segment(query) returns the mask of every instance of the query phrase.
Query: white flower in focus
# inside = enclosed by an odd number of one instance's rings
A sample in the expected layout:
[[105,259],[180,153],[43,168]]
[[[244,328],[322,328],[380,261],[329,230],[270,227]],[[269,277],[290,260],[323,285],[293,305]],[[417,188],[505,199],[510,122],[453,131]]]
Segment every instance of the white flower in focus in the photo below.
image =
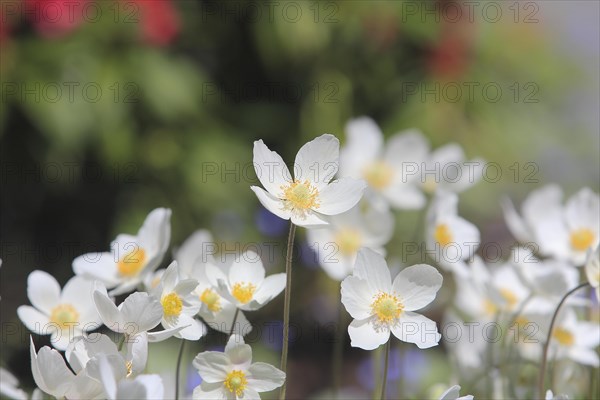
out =
[[185,279],[181,280],[179,277],[177,262],[175,260],[165,271],[158,286],[152,293],[156,295],[160,300],[163,310],[163,316],[161,322],[165,329],[174,329],[183,328],[175,334],[176,337],[188,340],[197,340],[206,333],[206,328],[202,322],[194,318],[199,311],[200,307],[193,292],[198,285],[198,281],[194,279]]
[[98,357],[98,362],[97,375],[104,388],[104,393],[107,399],[112,400],[121,399],[144,400],[160,400],[164,399],[164,387],[162,379],[159,375],[140,375],[132,379],[126,379],[128,375],[124,376],[122,374],[123,370],[119,365],[115,365],[114,361],[105,355],[101,353]]
[[352,273],[358,250],[363,247],[368,247],[385,256],[384,247],[392,237],[394,225],[394,215],[388,210],[382,212],[366,203],[361,203],[344,213],[329,218],[330,226],[318,229],[307,230],[307,238],[309,245],[317,255],[320,265],[332,279],[340,281]]
[[212,286],[218,288],[218,293],[232,303],[241,310],[253,311],[260,308],[282,292],[285,287],[286,281],[286,277],[285,273],[277,273],[265,278],[265,270],[259,255],[252,251],[247,251],[242,254],[237,256],[232,265],[222,268],[209,264],[206,267],[206,274]]
[[27,283],[27,294],[32,306],[20,306],[17,310],[17,314],[25,326],[31,331],[41,335],[51,335],[50,341],[54,347],[60,350],[65,350],[71,340],[75,337],[98,328],[101,324],[101,320],[97,312],[92,299],[93,282],[84,279],[76,276],[70,279],[61,291],[60,286],[53,276],[43,271],[36,270],[29,275]]
[[596,247],[595,251],[591,251],[589,252],[587,261],[585,265],[585,270],[588,281],[591,286],[595,288],[597,301],[600,301],[600,246]]
[[522,218],[518,215],[510,201],[506,200],[503,205],[506,222],[514,236],[521,242],[537,242],[540,254],[570,262],[578,266],[582,266],[586,260],[587,252],[597,246],[600,241],[600,199],[598,195],[588,188],[584,188],[569,198],[564,206],[561,204],[563,195],[562,190],[557,185],[548,185],[531,193],[524,202],[522,208]]
[[3,368],[0,368],[0,395],[5,396],[10,399],[19,400],[27,400],[28,396],[26,392],[19,388],[19,383],[16,377],[15,377],[9,372]]
[[171,209],[159,208],[150,212],[136,236],[121,233],[111,244],[111,252],[95,253],[90,253],[77,257],[73,262],[73,270],[77,275],[81,275],[88,279],[97,280],[103,283],[107,288],[112,289],[111,295],[117,295],[127,293],[144,281],[145,277],[156,269],[162,260],[169,245],[171,233],[170,223]]
[[550,337],[550,343],[549,358],[563,359],[567,358],[584,365],[588,365],[597,368],[600,364],[600,359],[595,349],[600,343],[600,326],[597,322],[579,321],[575,313],[572,309],[564,309],[559,315]]
[[347,311],[354,319],[348,328],[352,346],[372,350],[388,341],[391,333],[404,342],[414,343],[420,348],[428,348],[437,345],[441,337],[434,321],[414,312],[426,306],[433,301],[442,284],[442,277],[436,269],[428,265],[423,264],[411,266],[402,270],[392,282],[389,269],[383,257],[370,249],[364,247],[358,254],[353,275],[343,280],[341,289],[342,301]]
[[293,179],[288,168],[278,154],[272,151],[261,140],[254,142],[254,156],[253,160],[256,173],[261,183],[266,190],[256,186],[251,187],[264,207],[274,214],[283,219],[291,219],[292,223],[298,226],[308,227],[326,225],[325,215],[335,215],[346,211],[358,203],[366,186],[365,182],[343,177],[334,181],[332,179],[338,170],[339,146],[339,140],[331,134],[325,134],[305,144],[298,152],[295,159]]
[[463,277],[468,276],[468,268],[464,260],[470,260],[480,244],[480,235],[477,227],[458,215],[458,196],[454,193],[438,191],[432,201],[427,213],[426,230],[426,246],[429,254],[433,254],[436,262],[443,268],[451,271]]
[[454,385],[444,392],[439,398],[439,400],[473,400],[474,397],[472,395],[460,396],[460,391],[461,387],[458,385]]
[[425,205],[426,198],[418,187],[419,183],[419,169],[426,158],[430,147],[420,131],[412,130],[393,135],[384,146],[384,136],[380,129],[374,121],[367,117],[361,117],[349,121],[346,126],[346,142],[340,152],[340,172],[342,176],[348,176],[358,179],[364,179],[368,185],[366,196],[372,200],[376,207],[381,210],[387,209],[391,206],[400,209],[419,209]]
[[252,363],[252,350],[250,346],[244,343],[243,338],[238,335],[231,335],[223,353],[210,351],[204,352],[197,355],[193,362],[194,366],[198,371],[202,379],[202,384],[194,389],[193,398],[198,400],[211,399],[237,400],[242,399],[260,399],[259,393],[273,390],[283,385],[285,381],[285,373],[270,365],[262,362]]

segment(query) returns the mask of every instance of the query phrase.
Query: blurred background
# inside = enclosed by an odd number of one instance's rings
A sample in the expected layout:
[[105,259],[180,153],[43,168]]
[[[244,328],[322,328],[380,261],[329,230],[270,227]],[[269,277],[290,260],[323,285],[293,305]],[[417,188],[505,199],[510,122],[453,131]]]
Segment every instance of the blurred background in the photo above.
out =
[[[26,303],[26,276],[34,269],[47,270],[63,284],[72,276],[71,260],[84,252],[105,250],[119,232],[135,233],[150,210],[159,206],[172,208],[172,249],[198,228],[210,229],[222,249],[235,249],[251,242],[276,249],[266,261],[269,273],[282,271],[287,225],[262,209],[248,186],[258,183],[251,165],[253,141],[260,138],[290,162],[301,144],[323,133],[333,133],[343,142],[345,125],[349,118],[365,115],[375,118],[387,136],[412,127],[422,130],[435,147],[454,141],[462,145],[469,158],[480,157],[499,164],[503,174],[496,183],[483,182],[461,195],[461,214],[479,226],[483,241],[513,242],[500,215],[499,198],[506,194],[519,204],[529,191],[545,183],[558,182],[569,195],[585,185],[599,191],[599,3],[587,1],[492,2],[401,1],[279,2],[130,0],[103,1],[0,0],[0,138],[1,182],[0,225],[1,363],[28,386],[34,385],[29,371],[27,331],[17,318],[16,307]],[[330,361],[339,286],[319,269],[300,229],[297,244],[292,322],[301,331],[290,347],[290,397],[297,398],[324,396],[331,381]],[[425,396],[430,385],[448,380],[442,347],[423,352],[410,345],[392,351],[390,377],[413,396]],[[263,332],[250,339],[258,360],[278,364],[283,296],[247,318]],[[343,381],[348,396],[365,397],[374,387],[374,362],[366,351],[350,348],[346,339]],[[176,341],[152,347],[149,368],[172,380]],[[401,257],[399,243],[411,235],[419,221],[419,212],[398,212],[395,240],[386,247],[391,257]],[[225,336],[214,331],[189,351],[187,362],[201,349],[223,347]],[[189,367],[188,392],[199,382],[196,373]],[[451,299],[451,287],[437,300],[440,305]],[[40,346],[48,338],[36,337]]]

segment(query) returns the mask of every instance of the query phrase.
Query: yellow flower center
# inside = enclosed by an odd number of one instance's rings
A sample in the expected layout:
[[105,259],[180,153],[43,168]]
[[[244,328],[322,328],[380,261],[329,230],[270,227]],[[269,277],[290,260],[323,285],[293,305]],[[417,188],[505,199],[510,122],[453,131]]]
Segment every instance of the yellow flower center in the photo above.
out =
[[127,361],[125,365],[126,367],[126,377],[130,377],[131,376],[133,371],[132,372],[132,368],[133,366],[132,361]]
[[508,309],[512,309],[516,306],[518,302],[518,298],[516,294],[512,291],[508,289],[504,288],[499,289],[500,294],[505,301]]
[[377,161],[369,165],[364,169],[363,174],[364,178],[371,187],[375,189],[380,190],[384,189],[389,186],[391,182],[394,175],[393,169],[386,163],[381,161]]
[[594,233],[588,229],[583,228],[571,232],[570,239],[570,243],[573,249],[580,251],[584,251],[591,247],[593,244],[595,237]]
[[360,232],[354,229],[347,228],[339,230],[334,238],[335,243],[337,244],[341,253],[346,256],[353,255],[358,251],[362,244],[362,236]]
[[569,347],[573,345],[575,341],[574,339],[574,335],[569,331],[563,328],[559,327],[556,327],[553,332],[553,336],[561,345]]
[[484,301],[483,307],[484,311],[487,315],[495,315],[498,311],[498,307],[495,305],[496,304],[489,299],[487,297]]
[[402,312],[404,307],[397,297],[396,295],[380,292],[378,295],[374,296],[374,302],[371,304],[372,312],[378,319],[379,324],[390,324],[396,321]]
[[423,190],[427,193],[431,194],[435,193],[436,190],[438,185],[437,178],[437,177],[429,175],[427,175],[424,180],[422,186]]
[[283,191],[284,208],[293,211],[301,216],[305,216],[307,211],[311,209],[316,209],[320,207],[318,189],[310,184],[308,180],[302,182],[295,179],[292,183],[286,186],[281,186],[281,190]]
[[228,392],[235,393],[237,397],[242,395],[247,385],[246,377],[244,372],[237,370],[233,370],[227,374],[226,378],[224,382],[224,386],[230,391]]
[[438,224],[436,227],[433,235],[436,242],[440,244],[440,246],[444,247],[453,242],[453,236],[447,224]]
[[76,308],[69,304],[60,304],[52,309],[50,317],[50,321],[55,324],[59,326],[61,330],[66,329],[75,324],[79,321],[79,314]]
[[181,297],[177,293],[172,292],[162,297],[161,302],[163,309],[164,315],[168,317],[175,317],[180,315],[182,310],[183,304]]
[[208,309],[213,312],[219,312],[222,308],[220,304],[220,296],[210,288],[206,288],[200,296],[200,300],[207,305]]
[[250,283],[239,282],[233,285],[231,295],[236,299],[242,304],[245,304],[251,301],[254,293],[256,289],[256,286]]
[[126,254],[123,257],[118,263],[117,266],[118,271],[121,276],[130,277],[137,276],[146,264],[146,255],[145,251],[141,247],[137,247],[137,248]]

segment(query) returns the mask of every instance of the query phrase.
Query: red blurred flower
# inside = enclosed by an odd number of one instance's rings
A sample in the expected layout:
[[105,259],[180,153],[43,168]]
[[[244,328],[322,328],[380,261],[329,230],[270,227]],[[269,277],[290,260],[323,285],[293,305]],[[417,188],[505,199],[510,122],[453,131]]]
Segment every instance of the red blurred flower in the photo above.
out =
[[24,0],[24,13],[27,19],[29,19],[37,31],[44,37],[59,37],[69,33],[79,26],[83,19],[83,10],[89,0]]
[[434,75],[440,77],[458,77],[465,72],[469,64],[469,58],[470,44],[463,36],[451,33],[446,33],[434,47],[430,55],[428,62],[430,72]]
[[[163,46],[170,44],[175,38],[180,30],[180,21],[179,16],[171,0],[134,0],[134,2],[139,7],[140,15],[141,33],[143,40],[152,45]],[[130,0],[120,0],[123,1],[132,1]]]

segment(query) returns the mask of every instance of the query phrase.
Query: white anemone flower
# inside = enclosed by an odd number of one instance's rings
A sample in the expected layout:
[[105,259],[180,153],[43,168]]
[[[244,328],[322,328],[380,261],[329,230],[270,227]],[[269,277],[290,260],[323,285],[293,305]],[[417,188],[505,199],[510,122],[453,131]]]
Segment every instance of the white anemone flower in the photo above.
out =
[[209,351],[198,354],[192,363],[198,371],[202,379],[202,384],[194,389],[193,398],[198,400],[211,399],[237,400],[244,399],[260,399],[259,393],[273,390],[283,385],[286,376],[284,372],[268,364],[260,362],[252,363],[252,348],[246,344],[240,335],[232,335],[229,339],[224,352]]
[[5,396],[10,399],[19,400],[27,400],[28,396],[26,392],[19,388],[19,383],[16,377],[6,370],[0,367],[0,395]]
[[342,302],[348,312],[354,319],[348,328],[352,346],[372,350],[388,341],[391,333],[402,341],[416,344],[420,348],[428,348],[437,345],[441,337],[435,322],[413,311],[421,309],[433,301],[442,284],[443,277],[435,268],[424,264],[411,266],[401,270],[392,283],[389,269],[383,257],[370,249],[364,248],[359,251],[352,276],[347,277],[342,283],[341,288]]
[[585,267],[586,276],[590,285],[595,288],[596,296],[597,301],[600,301],[600,246],[596,247],[595,251],[590,251],[588,257]]
[[177,262],[174,260],[166,270],[162,277],[160,282],[153,292],[160,300],[163,310],[163,316],[161,322],[162,326],[166,329],[172,329],[183,328],[175,334],[176,337],[188,340],[197,340],[206,333],[206,328],[202,322],[194,318],[200,308],[195,296],[194,291],[198,285],[198,281],[194,279],[180,279],[179,275]]
[[121,399],[126,400],[160,400],[164,399],[164,387],[162,379],[159,375],[139,375],[132,379],[123,379],[128,377],[123,377],[123,370],[104,354],[98,355],[98,370],[97,372],[99,379],[103,386],[105,395],[107,399],[112,400]]
[[218,288],[218,293],[232,303],[241,310],[252,311],[260,308],[282,292],[286,284],[286,273],[278,273],[265,277],[265,270],[259,255],[253,251],[246,251],[235,258],[232,264],[223,268],[218,267],[207,263],[206,274],[212,286]]
[[137,235],[119,234],[111,244],[111,252],[90,253],[77,257],[73,262],[73,270],[77,275],[81,275],[86,278],[102,282],[107,288],[112,289],[111,295],[117,295],[127,293],[144,281],[145,277],[156,269],[162,260],[169,245],[171,233],[170,223],[171,209],[159,208],[149,213]]
[[384,247],[392,237],[394,225],[394,215],[388,210],[383,211],[361,202],[350,210],[344,213],[329,218],[330,224],[325,228],[308,230],[307,235],[308,243],[316,254],[320,265],[323,269],[332,279],[340,281],[352,273],[358,250],[363,247],[368,247],[385,256],[385,251]]
[[419,188],[419,176],[418,172],[428,153],[428,143],[421,133],[415,130],[406,131],[394,135],[384,145],[384,136],[377,124],[370,118],[361,117],[349,121],[346,126],[346,141],[340,152],[340,171],[341,175],[366,180],[369,190],[365,193],[374,203],[378,209],[386,209],[391,206],[398,209],[419,209],[425,205],[426,198]]
[[458,385],[454,385],[445,391],[439,398],[439,400],[473,400],[474,397],[472,395],[460,396],[460,391],[461,387]]
[[264,207],[274,214],[283,219],[291,219],[292,223],[298,226],[309,227],[327,225],[324,215],[335,215],[346,211],[358,203],[366,186],[366,182],[344,177],[331,181],[338,170],[339,158],[339,140],[331,134],[325,134],[303,145],[297,154],[295,160],[293,178],[283,159],[277,153],[272,151],[261,140],[254,142],[254,156],[253,160],[257,176],[265,189],[255,186],[251,187]]
[[584,365],[588,365],[596,368],[600,366],[600,359],[595,349],[600,343],[600,326],[597,322],[579,321],[573,309],[568,308],[561,312],[551,334],[549,356],[558,359],[563,359],[567,358]]
[[427,214],[426,229],[426,243],[427,251],[442,268],[449,270],[463,277],[468,276],[468,268],[465,260],[471,260],[480,243],[480,234],[476,226],[458,215],[458,196],[454,193],[439,190],[433,199]]
[[97,312],[92,299],[93,282],[76,276],[71,278],[65,285],[62,292],[59,284],[53,276],[43,271],[36,270],[29,275],[27,283],[27,294],[32,306],[20,306],[17,310],[17,314],[25,326],[31,331],[41,335],[51,335],[50,341],[56,349],[65,350],[73,338],[89,331],[97,329],[101,324],[101,320]]
[[186,239],[183,243],[174,253],[174,260],[178,262],[179,272],[182,278],[187,279],[198,279],[193,275],[197,265],[201,265],[209,262],[213,263],[214,259],[211,252],[216,248],[212,234],[207,230],[202,229],[196,231]]
[[588,188],[583,188],[568,199],[565,205],[561,205],[563,195],[562,190],[557,185],[548,185],[531,193],[524,202],[522,208],[522,219],[517,213],[509,200],[503,203],[506,222],[514,236],[521,242],[535,242],[539,247],[540,254],[571,262],[577,266],[582,266],[585,262],[588,250],[596,247],[600,242],[600,199],[598,195]]

